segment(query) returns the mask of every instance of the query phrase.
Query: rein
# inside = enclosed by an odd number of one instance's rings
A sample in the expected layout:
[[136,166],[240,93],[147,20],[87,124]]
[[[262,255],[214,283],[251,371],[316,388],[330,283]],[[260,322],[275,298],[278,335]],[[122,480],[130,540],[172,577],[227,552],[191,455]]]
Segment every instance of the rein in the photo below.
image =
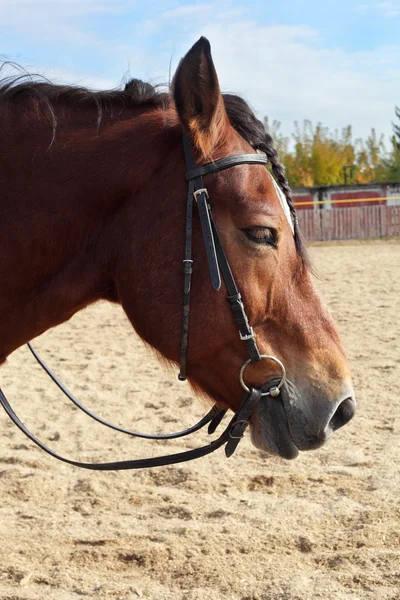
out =
[[[221,286],[221,274],[227,291],[227,297],[233,313],[240,337],[248,352],[249,358],[243,365],[239,375],[240,382],[246,393],[239,408],[235,413],[220,436],[209,444],[192,450],[158,457],[102,463],[88,463],[72,460],[56,453],[31,433],[15,413],[0,388],[0,403],[15,425],[33,442],[51,456],[61,461],[81,468],[93,470],[127,470],[169,465],[193,460],[211,453],[224,445],[227,458],[232,455],[244,433],[254,408],[264,395],[278,396],[286,378],[286,373],[283,365],[276,357],[260,354],[253,329],[250,325],[215,223],[212,215],[208,192],[203,183],[203,175],[216,173],[237,165],[248,164],[266,165],[269,161],[264,154],[246,154],[227,157],[196,168],[188,137],[184,133],[183,142],[186,165],[186,179],[188,183],[188,193],[186,219],[185,250],[183,264],[183,306],[179,380],[184,381],[187,376],[187,355],[189,332],[191,281],[193,269],[192,249],[193,203],[197,205],[205,246],[212,285],[215,290],[219,290]],[[196,424],[183,431],[169,434],[151,434],[141,433],[117,426],[98,416],[76,399],[39,356],[29,342],[28,347],[39,364],[64,394],[81,410],[90,417],[105,426],[133,437],[158,440],[174,439],[186,436],[199,430],[208,424],[208,434],[214,433],[227,411],[214,407]],[[248,364],[264,359],[272,360],[282,369],[279,383],[266,390],[247,387],[243,379],[244,371]]]

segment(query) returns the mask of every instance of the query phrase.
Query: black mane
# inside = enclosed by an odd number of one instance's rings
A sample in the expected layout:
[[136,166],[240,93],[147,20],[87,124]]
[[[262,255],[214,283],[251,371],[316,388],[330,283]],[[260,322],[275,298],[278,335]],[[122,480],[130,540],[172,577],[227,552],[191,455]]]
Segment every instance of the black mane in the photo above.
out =
[[[81,108],[97,107],[97,127],[99,127],[105,115],[112,119],[121,117],[123,111],[143,106],[151,108],[166,108],[172,104],[172,97],[165,87],[157,86],[133,78],[126,83],[124,89],[118,89],[102,91],[93,91],[83,87],[64,85],[56,85],[43,78],[37,79],[26,73],[15,77],[7,77],[0,81],[0,104],[9,102],[35,100],[48,111],[52,124],[54,140],[57,126],[57,117],[53,105],[57,103],[74,104],[77,110]],[[253,112],[245,100],[238,96],[230,94],[223,94],[225,108],[231,124],[237,131],[253,148],[265,152],[270,162],[272,171],[288,202],[294,223],[296,247],[305,264],[309,264],[302,236],[299,230],[291,191],[282,166],[274,146],[272,137],[267,133],[262,122],[256,118]]]

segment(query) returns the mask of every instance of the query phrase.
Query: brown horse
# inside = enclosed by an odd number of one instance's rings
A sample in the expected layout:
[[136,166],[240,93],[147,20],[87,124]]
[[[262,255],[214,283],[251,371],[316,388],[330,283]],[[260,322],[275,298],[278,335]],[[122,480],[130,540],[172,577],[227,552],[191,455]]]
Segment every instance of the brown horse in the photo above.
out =
[[[251,417],[252,440],[257,447],[290,458],[300,451],[319,447],[334,430],[351,420],[355,405],[347,361],[332,320],[314,288],[307,256],[296,221],[290,191],[270,137],[241,97],[221,94],[208,42],[202,37],[181,61],[174,79],[171,96],[135,79],[122,91],[92,92],[77,87],[62,87],[39,81],[8,79],[0,84],[0,314],[0,362],[22,344],[72,317],[76,312],[101,298],[121,304],[137,333],[166,359],[178,363],[182,312],[182,267],[187,189],[181,133],[187,132],[199,165],[231,155],[264,151],[276,180],[286,198],[283,203],[271,174],[262,165],[244,164],[204,177],[210,195],[214,218],[262,353],[278,356],[287,368],[288,382],[280,399],[261,403]],[[224,294],[212,289],[197,213],[193,225],[194,267],[188,357],[188,378],[195,389],[211,397],[219,405],[236,410],[243,395],[237,373],[247,357]],[[245,379],[257,386],[277,376],[276,364],[271,361],[250,364]]]

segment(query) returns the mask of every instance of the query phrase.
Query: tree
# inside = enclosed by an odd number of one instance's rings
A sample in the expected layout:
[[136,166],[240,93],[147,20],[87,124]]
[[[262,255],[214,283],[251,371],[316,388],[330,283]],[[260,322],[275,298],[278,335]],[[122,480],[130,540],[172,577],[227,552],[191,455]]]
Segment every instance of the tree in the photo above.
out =
[[[400,150],[400,126],[393,123],[394,135],[394,139],[398,149]],[[400,121],[400,107],[399,109],[396,105],[395,110],[395,114],[399,119]]]
[[384,135],[378,136],[374,128],[372,128],[371,133],[365,141],[360,139],[356,143],[357,147],[356,168],[357,166],[356,179],[358,183],[367,183],[375,181],[382,181],[387,179],[386,149],[384,143]]
[[[336,185],[346,183],[369,183],[375,181],[400,181],[400,126],[394,125],[395,134],[392,139],[389,153],[386,149],[383,135],[378,135],[373,128],[370,134],[365,140],[361,139],[353,141],[351,125],[339,131],[332,132],[320,123],[314,126],[311,121],[305,120],[301,126],[295,121],[295,130],[291,137],[284,136],[280,131],[281,123],[275,120],[271,124],[267,118],[264,122],[267,130],[273,138],[277,151],[284,166],[289,183],[293,186],[307,186]],[[396,107],[396,116],[400,118],[400,109]]]
[[[387,162],[387,180],[393,182],[400,181],[400,126],[394,123],[393,125],[394,134],[391,139],[391,150]],[[400,120],[400,108],[396,106],[395,109],[395,114]]]

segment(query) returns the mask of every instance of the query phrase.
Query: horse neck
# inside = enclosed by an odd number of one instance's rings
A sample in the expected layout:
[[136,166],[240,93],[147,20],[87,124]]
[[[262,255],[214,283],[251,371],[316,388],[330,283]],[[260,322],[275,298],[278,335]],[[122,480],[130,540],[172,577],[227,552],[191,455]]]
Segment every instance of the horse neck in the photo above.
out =
[[[48,136],[28,136],[23,148],[13,146],[7,163],[0,167],[13,183],[3,196],[6,201],[0,208],[0,212],[4,217],[0,231],[2,239],[7,241],[0,246],[0,268],[2,280],[9,283],[0,293],[0,310],[9,315],[8,322],[0,326],[0,356],[6,356],[18,346],[53,326],[67,320],[77,311],[100,298],[116,300],[112,277],[112,249],[102,242],[111,240],[107,232],[127,203],[134,202],[138,191],[149,181],[171,146],[163,115],[155,112],[151,116],[139,115],[133,119],[115,124],[96,135],[96,131],[70,126],[63,131],[61,127],[52,148],[47,152]],[[7,226],[10,222],[16,234],[6,236]],[[19,154],[18,169],[13,172],[13,162]],[[24,174],[18,178],[17,172]]]

